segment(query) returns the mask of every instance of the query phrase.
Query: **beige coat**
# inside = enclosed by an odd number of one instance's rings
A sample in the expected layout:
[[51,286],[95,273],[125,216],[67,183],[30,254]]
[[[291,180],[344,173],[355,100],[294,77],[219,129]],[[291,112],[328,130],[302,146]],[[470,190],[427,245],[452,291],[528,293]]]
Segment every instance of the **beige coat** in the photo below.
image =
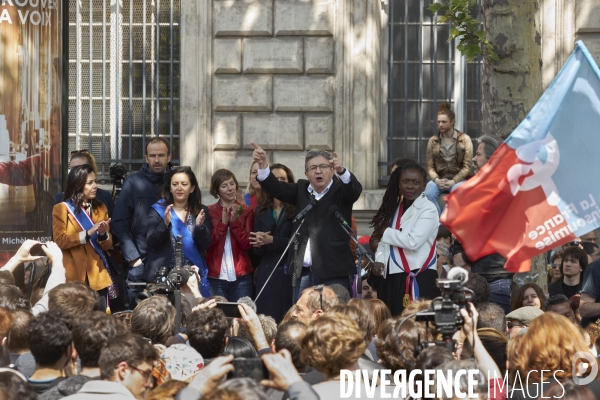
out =
[[[101,258],[90,243],[85,242],[85,233],[79,226],[77,222],[68,212],[65,204],[59,203],[54,206],[52,215],[53,219],[53,236],[54,240],[63,251],[63,262],[66,272],[66,281],[69,282],[73,281],[86,282],[86,276],[90,286],[93,290],[98,291],[108,287],[112,282],[109,274],[105,267]],[[103,205],[94,209],[91,216],[94,223],[108,219],[108,212],[105,206]],[[112,237],[109,232],[108,239],[98,243],[103,251],[108,250],[112,245]]]

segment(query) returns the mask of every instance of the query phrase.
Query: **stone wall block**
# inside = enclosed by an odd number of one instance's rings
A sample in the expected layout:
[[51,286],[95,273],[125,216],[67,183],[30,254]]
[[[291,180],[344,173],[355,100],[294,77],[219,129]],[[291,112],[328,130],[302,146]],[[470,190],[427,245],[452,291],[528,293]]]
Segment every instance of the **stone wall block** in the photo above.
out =
[[334,29],[334,0],[281,0],[276,2],[275,9],[275,35],[333,35]]
[[334,42],[333,38],[305,38],[305,52],[306,66],[305,64],[306,72],[310,74],[315,73],[334,73]]
[[326,150],[333,150],[333,115],[321,115],[317,114],[315,115],[307,114],[305,117],[305,146],[307,150],[315,148]]
[[215,39],[213,45],[214,57],[213,61],[214,73],[241,73],[242,49],[242,43],[241,39]]
[[317,111],[332,112],[334,105],[334,100],[333,77],[322,78],[306,77],[274,77],[274,96],[275,110],[282,112],[290,111],[295,112]]
[[272,79],[269,75],[259,77],[214,77],[213,84],[213,106],[215,111],[271,111],[273,102],[272,95]]
[[241,114],[227,114],[215,113],[213,117],[213,129],[214,149],[220,150],[233,149],[241,149]]
[[248,183],[250,165],[251,165],[253,161],[252,152],[248,151],[215,151],[213,154],[213,167],[212,172],[222,168],[227,169],[234,173],[238,181],[239,187],[244,189]]
[[215,0],[213,4],[213,31],[215,36],[269,36],[273,34],[273,0]]
[[273,152],[268,152],[268,154],[272,154],[273,159],[273,163],[279,163],[284,165],[288,167],[293,173],[296,181],[299,179],[305,179],[304,169],[304,165],[306,153],[305,151],[275,151]]
[[243,72],[248,73],[303,73],[303,43],[302,39],[244,39]]
[[299,115],[280,115],[276,114],[264,115],[260,115],[246,114],[244,118],[243,128],[244,146],[245,149],[253,149],[251,142],[259,143],[265,150],[303,150],[303,130],[302,117]]

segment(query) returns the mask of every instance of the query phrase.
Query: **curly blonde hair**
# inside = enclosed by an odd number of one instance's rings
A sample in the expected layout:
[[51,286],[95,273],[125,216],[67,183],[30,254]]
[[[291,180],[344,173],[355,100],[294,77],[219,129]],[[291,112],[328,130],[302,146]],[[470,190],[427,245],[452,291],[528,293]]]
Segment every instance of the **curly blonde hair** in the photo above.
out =
[[313,367],[324,374],[328,378],[337,376],[341,370],[349,367],[358,360],[365,350],[367,345],[357,323],[343,313],[329,312],[312,322],[308,327],[305,335],[301,343],[302,353],[301,358],[303,362]]
[[570,379],[572,375],[572,359],[575,354],[580,351],[589,353],[590,351],[578,329],[564,316],[554,313],[545,313],[532,321],[527,331],[509,342],[508,349],[510,372],[513,377],[517,371],[522,375],[530,374],[530,379],[541,380],[540,371],[545,370],[557,371],[554,376],[558,379]]

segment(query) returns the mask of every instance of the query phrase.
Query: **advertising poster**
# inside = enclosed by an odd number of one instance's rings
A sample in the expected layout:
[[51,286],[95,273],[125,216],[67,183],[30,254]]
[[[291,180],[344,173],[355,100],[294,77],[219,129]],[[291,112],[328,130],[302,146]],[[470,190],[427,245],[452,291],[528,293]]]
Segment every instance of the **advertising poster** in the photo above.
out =
[[61,190],[61,63],[68,60],[62,60],[62,0],[1,0],[0,6],[0,99],[0,252],[14,252],[27,238],[46,242],[52,238],[52,209],[55,197]]

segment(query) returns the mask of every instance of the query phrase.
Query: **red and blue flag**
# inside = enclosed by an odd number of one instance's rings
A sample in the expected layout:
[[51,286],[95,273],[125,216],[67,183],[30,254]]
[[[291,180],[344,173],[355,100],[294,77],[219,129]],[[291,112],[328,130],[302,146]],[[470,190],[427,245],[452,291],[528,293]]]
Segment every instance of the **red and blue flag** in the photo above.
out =
[[441,220],[460,241],[470,259],[475,260],[492,253],[499,253],[507,258],[506,269],[513,272],[529,271],[531,258],[570,241],[600,226],[600,70],[583,43],[578,41],[575,49],[557,76],[525,119],[497,150],[486,165],[472,178],[459,187],[446,198],[447,206]]

